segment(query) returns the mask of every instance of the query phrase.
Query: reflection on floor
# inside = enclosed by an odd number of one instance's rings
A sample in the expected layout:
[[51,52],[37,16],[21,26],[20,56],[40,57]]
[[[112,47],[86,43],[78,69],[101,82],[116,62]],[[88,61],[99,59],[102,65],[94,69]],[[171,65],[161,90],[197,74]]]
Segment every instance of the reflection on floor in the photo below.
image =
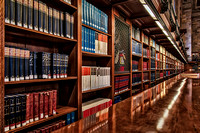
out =
[[200,132],[200,79],[191,79],[181,78],[179,75],[143,92],[137,95],[127,99],[117,104],[116,104],[107,110],[106,109],[104,114],[96,114],[90,117],[83,119],[63,128],[59,130],[55,131],[55,133],[66,132],[97,132],[102,133],[113,132],[117,132],[121,133],[126,132],[176,132]]

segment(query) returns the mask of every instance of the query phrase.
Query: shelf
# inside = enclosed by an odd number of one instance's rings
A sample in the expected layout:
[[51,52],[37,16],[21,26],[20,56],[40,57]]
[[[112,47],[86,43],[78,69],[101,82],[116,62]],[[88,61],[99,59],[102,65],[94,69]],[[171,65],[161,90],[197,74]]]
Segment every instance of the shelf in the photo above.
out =
[[132,37],[132,39],[140,43],[142,43],[142,42]]
[[21,131],[22,133],[22,130],[35,126],[48,121],[59,117],[75,111],[78,109],[73,107],[64,106],[64,107],[57,108],[57,114],[44,119],[43,119],[36,121],[33,122],[21,127],[11,130],[10,130],[7,132],[5,133],[15,132],[19,132]]
[[111,88],[113,86],[109,86],[105,87],[94,89],[89,90],[81,92],[83,93],[83,94],[91,92],[93,92],[106,89]]
[[149,45],[144,42],[143,43],[144,45],[142,46],[149,47]]
[[142,84],[141,82],[139,83],[132,84],[132,87],[135,86]]
[[132,71],[132,73],[139,73],[143,71],[141,71]]
[[149,80],[145,81],[142,82],[145,83],[150,82],[150,80]]
[[149,57],[144,57],[143,55],[143,59],[145,59],[149,60]]
[[112,37],[112,35],[101,31],[91,27],[85,24],[83,24],[81,25],[87,28],[91,29],[99,33],[106,35],[110,37]]
[[130,73],[117,73],[119,74],[114,74],[114,76],[118,76],[125,75],[130,75]]
[[132,89],[128,89],[119,93],[113,95],[116,96],[122,94],[131,90]]
[[[68,43],[72,42],[70,43],[76,43],[77,41],[76,39],[72,39],[65,37],[63,37],[47,33],[31,29],[30,29],[23,27],[7,23],[5,23],[5,30],[6,28],[5,33],[8,34],[9,34],[13,36],[19,36],[24,38],[40,40],[51,42],[55,42],[57,44],[61,43],[66,43],[64,44],[61,45],[68,45],[66,44],[68,41]],[[47,45],[49,45],[48,42]]]
[[113,56],[109,55],[101,54],[88,52],[82,51],[82,56],[91,57],[96,57],[100,58],[105,57],[111,58]]
[[149,72],[149,70],[143,70],[143,72]]
[[39,82],[53,82],[58,81],[71,80],[76,79],[78,78],[74,76],[70,76],[66,78],[49,79],[37,79],[29,80],[15,81],[4,82],[5,85],[9,85],[22,84],[36,83]]
[[137,54],[133,54],[132,52],[132,56],[138,57],[141,58],[142,56]]

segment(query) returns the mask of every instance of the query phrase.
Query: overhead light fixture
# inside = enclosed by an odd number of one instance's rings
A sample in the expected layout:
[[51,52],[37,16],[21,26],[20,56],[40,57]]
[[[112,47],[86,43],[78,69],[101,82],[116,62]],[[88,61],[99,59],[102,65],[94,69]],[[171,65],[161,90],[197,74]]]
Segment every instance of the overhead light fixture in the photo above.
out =
[[172,37],[167,37],[170,42],[172,41],[171,38]]
[[164,30],[164,28],[159,21],[155,21],[158,26],[159,26],[161,30]]
[[169,36],[167,32],[164,30],[162,30],[165,35],[168,36]]
[[145,0],[141,0],[139,1],[143,4],[146,4]]
[[154,20],[156,20],[156,16],[155,15],[152,11],[147,4],[143,4],[143,6],[144,6],[146,10]]

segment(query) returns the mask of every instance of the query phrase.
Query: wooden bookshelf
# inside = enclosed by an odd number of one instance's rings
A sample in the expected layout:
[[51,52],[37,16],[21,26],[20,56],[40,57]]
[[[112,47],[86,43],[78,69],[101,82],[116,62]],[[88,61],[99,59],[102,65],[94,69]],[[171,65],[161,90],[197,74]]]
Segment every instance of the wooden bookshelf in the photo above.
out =
[[115,94],[115,96],[116,96],[120,95],[129,91],[131,91],[131,89],[127,89],[119,93]]
[[77,108],[69,107],[65,106],[67,107],[59,107],[57,110],[57,114],[49,117],[47,118],[41,119],[37,121],[32,122],[24,126],[11,130],[10,130],[7,132],[5,133],[18,132],[19,132],[31,127],[35,126],[40,124],[51,120],[62,116],[75,111],[77,110]]
[[83,93],[83,94],[97,91],[107,89],[113,87],[111,86],[107,86],[105,87],[94,89],[89,90],[81,92]]
[[88,52],[82,51],[82,56],[93,57],[102,58],[106,57],[107,58],[111,58],[112,56],[113,55],[108,55],[95,53]]

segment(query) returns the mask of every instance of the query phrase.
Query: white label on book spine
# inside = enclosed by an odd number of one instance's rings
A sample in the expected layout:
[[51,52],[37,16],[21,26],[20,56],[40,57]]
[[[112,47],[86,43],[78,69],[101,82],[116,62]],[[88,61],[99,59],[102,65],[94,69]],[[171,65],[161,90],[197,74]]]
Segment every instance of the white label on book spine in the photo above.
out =
[[34,75],[34,79],[37,79],[38,78],[37,75]]
[[43,117],[44,119],[44,114],[42,112],[40,115],[41,120]]
[[11,78],[11,81],[15,81],[15,78]]
[[7,82],[10,80],[7,78],[5,78],[4,81]]
[[20,77],[20,80],[24,80],[24,77]]
[[28,80],[29,80],[29,76],[26,76],[25,79]]
[[33,79],[33,75],[29,75],[29,78],[32,79]]
[[6,24],[7,23],[11,23],[9,21],[9,19],[5,19]]
[[6,126],[4,129],[5,132],[9,131],[9,126]]
[[17,128],[21,127],[21,124],[17,124],[16,126]]
[[37,117],[33,120],[38,121],[39,119],[39,117]]
[[45,115],[45,118],[48,118],[48,115]]
[[29,122],[29,120],[27,120],[26,123],[27,125]]
[[56,77],[56,75],[53,75],[54,80]]
[[33,119],[30,119],[30,122],[33,122]]
[[53,109],[53,115],[57,114],[56,113],[55,109],[54,111]]
[[11,131],[13,129],[15,129],[15,125],[10,127]]
[[25,122],[21,124],[23,125],[21,126],[24,126],[28,123]]
[[16,81],[20,81],[20,78],[16,78]]

